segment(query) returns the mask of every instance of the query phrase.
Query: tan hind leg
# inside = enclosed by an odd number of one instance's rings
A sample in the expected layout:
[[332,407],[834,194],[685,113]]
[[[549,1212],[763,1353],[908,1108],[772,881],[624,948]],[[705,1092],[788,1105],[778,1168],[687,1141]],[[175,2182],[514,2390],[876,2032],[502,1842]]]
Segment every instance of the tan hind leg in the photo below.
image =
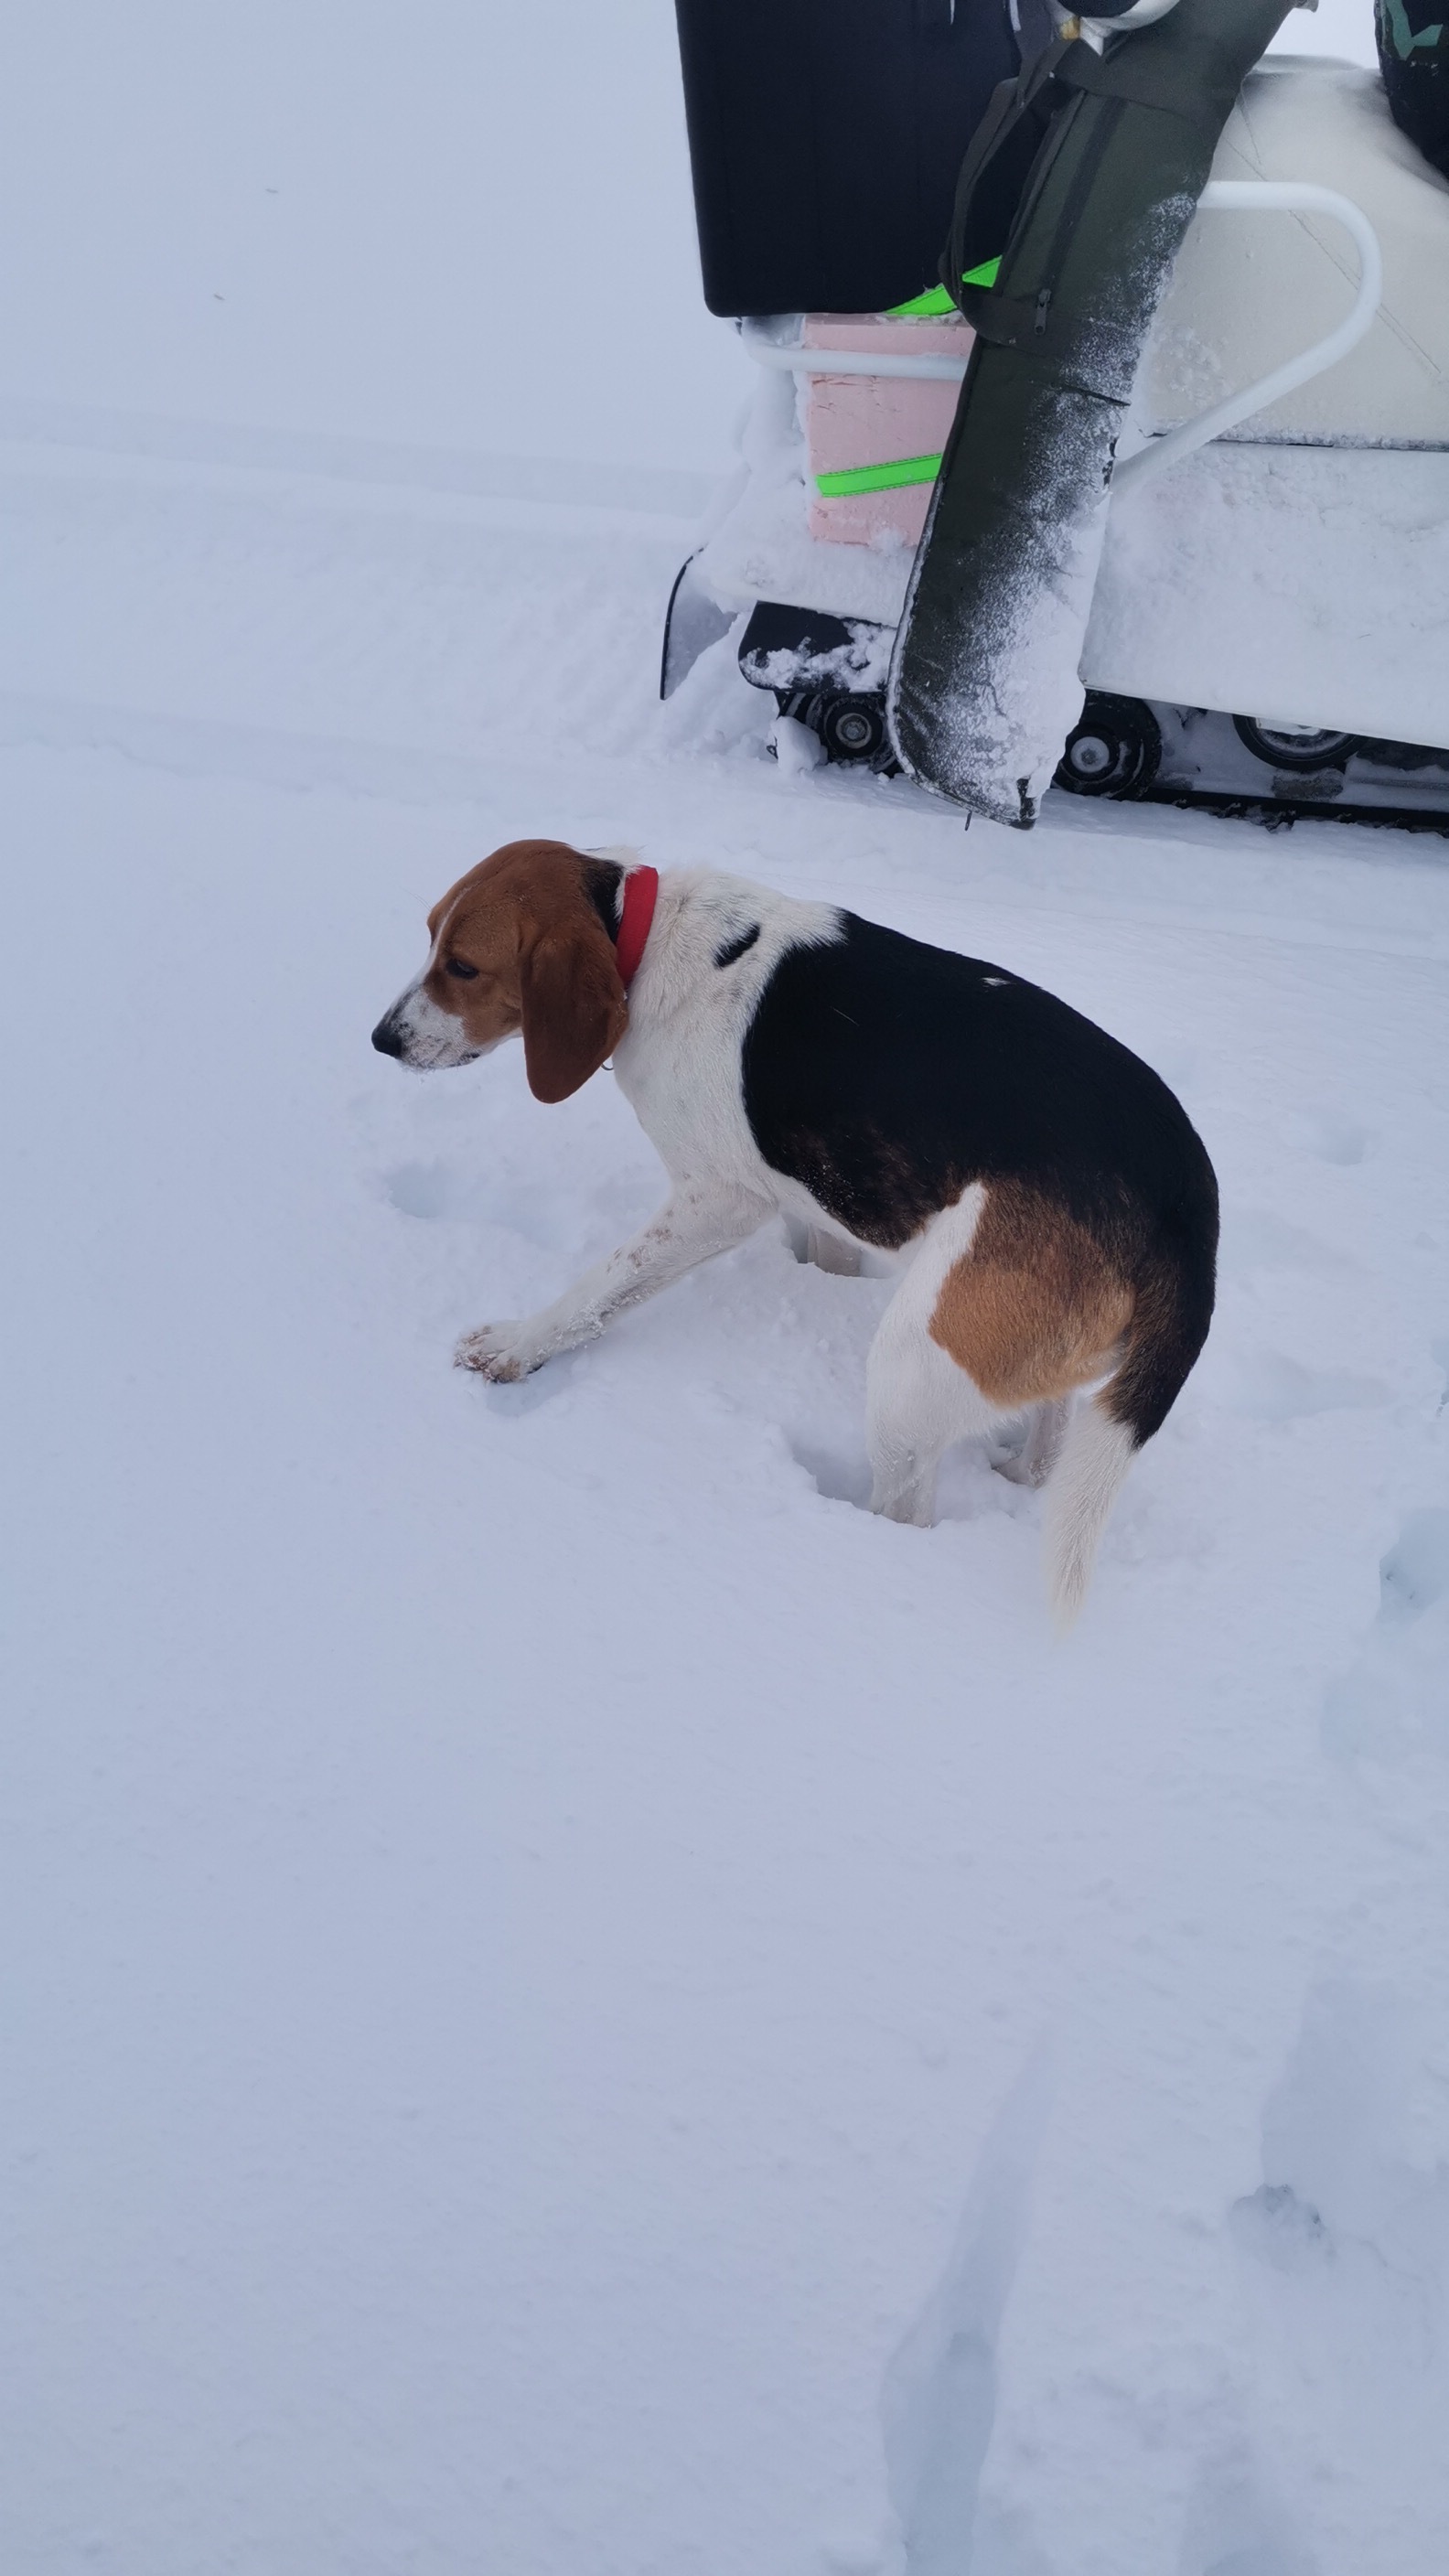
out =
[[985,1401],[1010,1414],[1039,1407],[1017,1475],[1035,1482],[1051,1471],[1044,1518],[1049,1585],[1058,1622],[1065,1625],[1081,1605],[1099,1533],[1132,1453],[1133,1440],[1094,1403],[1072,1410],[1072,1395],[1115,1366],[1134,1313],[1135,1296],[1100,1244],[1061,1207],[1019,1184],[996,1184],[988,1190],[969,1248],[945,1272],[930,1321],[929,1335],[971,1379]]

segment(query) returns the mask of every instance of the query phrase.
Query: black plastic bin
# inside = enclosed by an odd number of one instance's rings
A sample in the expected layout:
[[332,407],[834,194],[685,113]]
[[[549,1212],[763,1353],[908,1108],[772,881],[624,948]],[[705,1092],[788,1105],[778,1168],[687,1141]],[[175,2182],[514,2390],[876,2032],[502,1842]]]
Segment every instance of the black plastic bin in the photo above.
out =
[[935,284],[961,159],[994,87],[1019,69],[1006,0],[676,0],[692,170],[706,304],[717,315],[884,310]]

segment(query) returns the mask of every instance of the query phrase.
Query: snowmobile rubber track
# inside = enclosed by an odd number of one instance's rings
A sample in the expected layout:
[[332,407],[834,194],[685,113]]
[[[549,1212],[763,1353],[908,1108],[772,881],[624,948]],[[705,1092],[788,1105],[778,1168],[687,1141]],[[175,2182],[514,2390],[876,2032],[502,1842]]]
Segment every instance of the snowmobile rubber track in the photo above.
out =
[[[1294,769],[1267,770],[1272,783],[1256,789],[1251,776],[1268,768],[1244,746],[1253,724],[1233,713],[1122,698],[1089,690],[1053,771],[1054,786],[1104,802],[1163,805],[1248,820],[1276,830],[1301,820],[1366,824],[1449,837],[1449,749],[1384,741],[1357,741],[1353,752],[1321,768],[1319,792],[1293,791]],[[814,730],[831,762],[897,775],[884,727],[884,701],[878,677],[890,649],[887,627],[762,600],[753,611],[738,645],[738,666],[749,684],[774,697],[780,712]],[[1427,775],[1428,791],[1422,804],[1393,803],[1388,782],[1395,774]],[[1101,745],[1098,760],[1069,775],[1072,750],[1084,737]],[[848,727],[837,720],[842,711],[880,710],[878,724]],[[1200,779],[1182,775],[1184,764],[1199,764]]]

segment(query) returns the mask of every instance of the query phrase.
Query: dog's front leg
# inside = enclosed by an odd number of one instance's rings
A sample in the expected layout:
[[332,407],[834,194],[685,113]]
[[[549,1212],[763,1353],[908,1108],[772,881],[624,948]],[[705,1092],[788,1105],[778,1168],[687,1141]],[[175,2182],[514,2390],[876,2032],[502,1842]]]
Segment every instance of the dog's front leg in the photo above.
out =
[[774,1212],[772,1203],[750,1192],[704,1183],[680,1183],[658,1215],[636,1236],[580,1278],[552,1307],[530,1318],[485,1326],[463,1337],[456,1347],[455,1363],[495,1381],[513,1381],[526,1376],[554,1356],[598,1336],[619,1312],[648,1298],[698,1264],[747,1238]]

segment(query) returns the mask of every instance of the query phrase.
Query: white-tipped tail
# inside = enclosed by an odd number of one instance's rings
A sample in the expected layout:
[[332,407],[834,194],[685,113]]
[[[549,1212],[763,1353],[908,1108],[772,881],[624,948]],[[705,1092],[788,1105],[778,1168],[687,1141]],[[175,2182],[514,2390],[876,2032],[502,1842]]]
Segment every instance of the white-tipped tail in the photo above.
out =
[[1044,1541],[1048,1586],[1057,1628],[1064,1631],[1076,1618],[1087,1592],[1100,1538],[1119,1488],[1130,1466],[1135,1446],[1131,1430],[1115,1422],[1104,1409],[1100,1396],[1074,1407],[1044,1499]]

